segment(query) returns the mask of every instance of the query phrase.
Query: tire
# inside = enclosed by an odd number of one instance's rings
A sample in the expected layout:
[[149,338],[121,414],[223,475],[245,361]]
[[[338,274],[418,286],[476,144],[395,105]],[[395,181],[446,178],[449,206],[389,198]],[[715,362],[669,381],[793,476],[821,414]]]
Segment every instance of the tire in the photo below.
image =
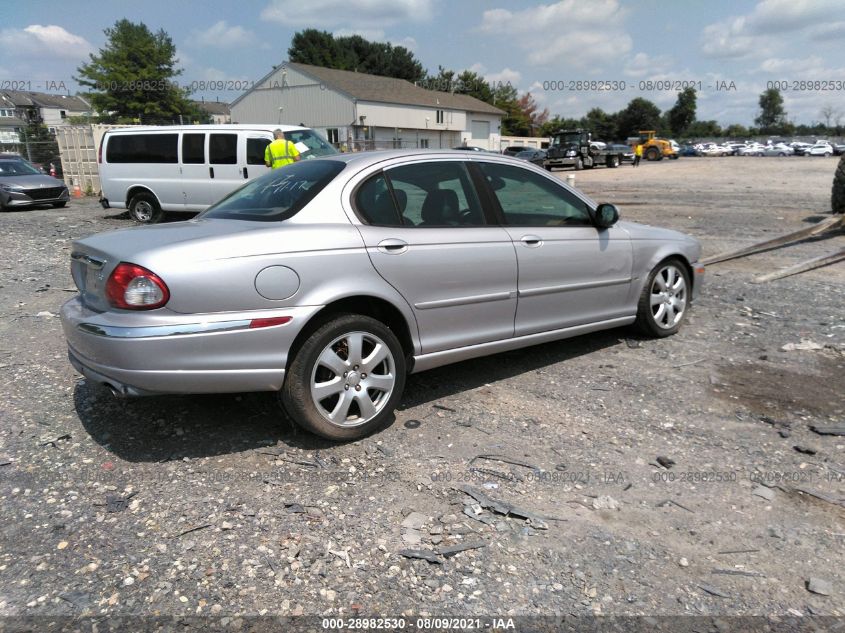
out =
[[609,168],[617,168],[621,162],[619,156],[614,155],[607,158],[606,166]]
[[825,152],[823,156],[826,158],[829,158],[831,155],[831,153],[829,152]]
[[64,201],[60,201],[62,202],[55,202],[50,205],[54,208],[62,208],[66,206],[68,202]]
[[552,166],[550,165],[546,165],[544,166],[547,171],[552,172],[553,170]]
[[130,217],[137,222],[143,224],[152,224],[160,222],[164,215],[155,196],[148,192],[141,192],[132,197],[129,204],[128,209]]
[[[391,417],[402,396],[405,382],[406,365],[404,352],[395,334],[381,322],[364,315],[347,314],[336,317],[322,325],[309,336],[290,364],[280,396],[283,407],[295,422],[312,433],[333,441],[347,441],[361,438],[381,428]],[[379,349],[384,356],[370,361],[378,361],[372,373],[361,371],[367,366],[363,363]],[[356,338],[361,346],[358,354],[354,352]]]
[[661,158],[659,150],[655,148],[649,148],[646,153],[646,159],[649,161],[655,161]]
[[675,334],[684,322],[689,309],[691,288],[689,274],[683,263],[673,258],[662,261],[652,270],[647,279],[639,299],[637,316],[635,324],[642,333],[653,337],[662,338]]
[[580,158],[577,158],[574,164],[574,167],[576,171],[580,171],[580,170],[584,169],[584,164],[582,158],[578,157]]

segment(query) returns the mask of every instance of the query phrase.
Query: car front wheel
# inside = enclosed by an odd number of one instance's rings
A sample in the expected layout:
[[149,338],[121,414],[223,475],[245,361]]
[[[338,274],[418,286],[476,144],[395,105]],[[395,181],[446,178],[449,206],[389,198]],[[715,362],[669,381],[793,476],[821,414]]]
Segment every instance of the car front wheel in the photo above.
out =
[[361,438],[380,428],[393,414],[404,389],[406,366],[402,347],[394,333],[382,323],[368,316],[348,314],[336,317],[321,326],[308,337],[290,364],[281,395],[282,404],[294,421],[313,433],[330,440],[341,441]]
[[660,263],[650,274],[639,299],[636,324],[643,333],[656,337],[665,337],[677,333],[685,319],[690,299],[690,285],[689,274],[683,264],[674,258]]

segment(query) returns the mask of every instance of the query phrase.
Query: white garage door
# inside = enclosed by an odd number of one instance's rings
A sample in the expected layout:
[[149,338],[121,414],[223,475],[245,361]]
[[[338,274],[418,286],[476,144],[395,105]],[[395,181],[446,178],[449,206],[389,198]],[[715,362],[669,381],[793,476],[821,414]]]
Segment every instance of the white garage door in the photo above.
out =
[[471,120],[471,139],[488,140],[490,133],[490,121],[475,120]]

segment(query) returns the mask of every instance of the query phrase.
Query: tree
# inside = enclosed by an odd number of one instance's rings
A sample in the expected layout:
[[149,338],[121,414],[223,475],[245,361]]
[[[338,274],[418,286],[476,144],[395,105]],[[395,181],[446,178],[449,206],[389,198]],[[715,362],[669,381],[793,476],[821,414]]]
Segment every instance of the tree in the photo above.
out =
[[759,99],[760,113],[755,120],[755,124],[759,126],[761,133],[765,134],[778,133],[782,133],[784,127],[786,127],[786,114],[783,104],[783,98],[778,89],[774,88],[770,88],[761,94]]
[[331,33],[311,28],[295,33],[288,51],[288,58],[292,62],[403,79],[413,82],[422,81],[426,74],[422,65],[407,48],[382,42],[372,42],[358,35],[335,37]]
[[288,52],[288,57],[291,62],[303,63],[322,67],[347,69],[345,61],[340,60],[341,54],[337,43],[331,33],[311,28],[294,34]]
[[617,124],[617,137],[623,139],[638,135],[639,130],[659,130],[661,121],[661,111],[654,103],[641,97],[636,97],[623,110],[616,114]]
[[538,105],[529,91],[521,97],[516,101],[519,107],[523,116],[527,121],[529,132],[528,136],[534,136],[542,125],[549,119],[549,111],[546,107],[542,112],[538,112]]
[[708,120],[704,121],[696,120],[687,128],[687,136],[691,138],[714,138],[723,136],[723,132],[719,124],[714,120]]
[[530,136],[530,123],[519,104],[518,93],[515,87],[509,84],[498,84],[493,91],[492,105],[506,112],[502,120],[501,127],[501,134],[504,136]]
[[55,137],[44,124],[38,121],[33,121],[24,128],[21,135],[21,139],[26,148],[27,155],[27,159],[33,162],[40,163],[44,163],[46,167],[50,160],[59,155],[59,148]]
[[579,125],[574,127],[582,127],[592,132],[594,140],[599,140],[609,142],[616,138],[617,120],[617,114],[612,114],[608,113],[597,107],[590,110],[581,120]]
[[77,68],[79,76],[74,78],[82,85],[91,88],[90,96],[93,107],[104,116],[113,121],[125,121],[139,118],[143,122],[177,121],[180,114],[189,120],[200,119],[199,111],[187,98],[188,91],[182,89],[172,80],[183,72],[177,67],[176,50],[171,38],[163,29],[153,34],[144,23],[136,24],[122,18],[113,27],[105,29],[108,44],[95,55],[91,53],[89,62]]
[[831,204],[833,213],[841,214],[845,213],[845,154],[840,159],[835,175],[833,183]]
[[582,127],[582,121],[569,118],[562,118],[558,115],[555,116],[542,125],[539,132],[540,136],[550,137],[556,132],[563,129],[573,129]]
[[694,87],[688,87],[678,93],[677,100],[674,106],[668,111],[668,123],[671,130],[676,136],[682,136],[687,130],[695,119],[697,95]]
[[730,138],[737,139],[746,139],[754,134],[749,129],[742,125],[738,124],[731,124],[723,130],[724,135]]
[[840,126],[842,117],[842,113],[830,104],[826,104],[820,111],[820,115],[825,123],[825,127],[831,130]]

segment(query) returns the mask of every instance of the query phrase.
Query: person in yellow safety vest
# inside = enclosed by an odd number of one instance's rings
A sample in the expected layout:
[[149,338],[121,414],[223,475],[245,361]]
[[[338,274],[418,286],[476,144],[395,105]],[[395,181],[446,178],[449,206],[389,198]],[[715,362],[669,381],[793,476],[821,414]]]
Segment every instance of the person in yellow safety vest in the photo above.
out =
[[634,160],[632,164],[633,167],[637,167],[639,164],[643,155],[643,145],[639,143],[635,147],[634,156]]
[[266,166],[272,169],[277,169],[300,160],[300,153],[297,149],[294,143],[285,139],[284,134],[280,128],[274,131],[274,140],[265,148],[265,162]]

